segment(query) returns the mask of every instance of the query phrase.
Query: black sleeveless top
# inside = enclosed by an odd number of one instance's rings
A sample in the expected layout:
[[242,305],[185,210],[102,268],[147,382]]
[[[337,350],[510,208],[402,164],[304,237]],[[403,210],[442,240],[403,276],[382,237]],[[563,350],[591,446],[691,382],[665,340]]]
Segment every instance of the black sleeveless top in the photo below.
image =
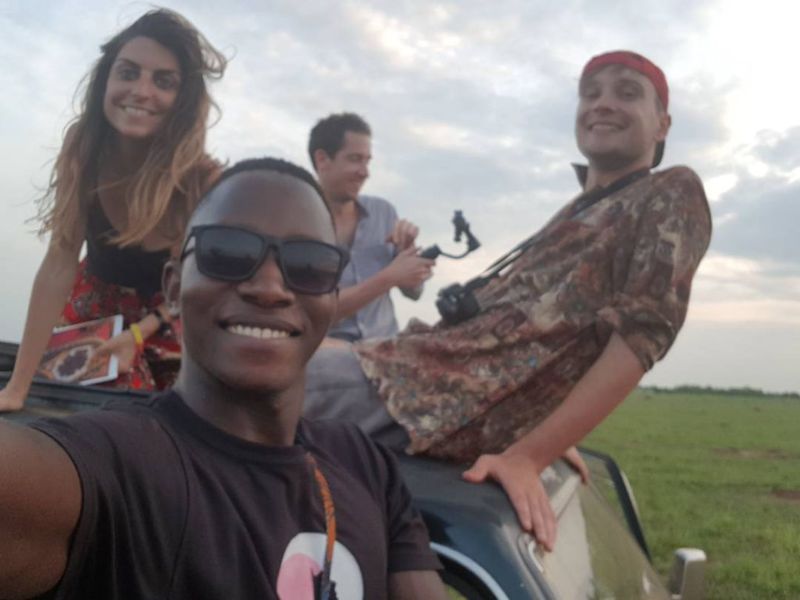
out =
[[155,251],[147,251],[139,246],[134,246],[122,248],[108,241],[117,232],[106,216],[98,199],[96,197],[89,207],[87,223],[87,269],[89,273],[108,283],[136,289],[140,296],[148,298],[161,291],[161,281],[163,268],[170,256],[169,250]]

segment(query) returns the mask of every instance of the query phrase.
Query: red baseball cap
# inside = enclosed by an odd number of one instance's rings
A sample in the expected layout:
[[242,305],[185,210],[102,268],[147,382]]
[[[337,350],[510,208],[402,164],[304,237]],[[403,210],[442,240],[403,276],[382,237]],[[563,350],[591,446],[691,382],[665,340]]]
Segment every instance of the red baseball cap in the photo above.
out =
[[[592,74],[609,65],[620,65],[631,69],[646,77],[653,85],[664,110],[668,110],[669,100],[669,89],[666,78],[662,70],[650,60],[635,52],[624,50],[616,50],[595,56],[588,61],[581,74],[581,79]],[[656,148],[653,164],[653,168],[660,163],[664,152],[664,142],[659,142]]]

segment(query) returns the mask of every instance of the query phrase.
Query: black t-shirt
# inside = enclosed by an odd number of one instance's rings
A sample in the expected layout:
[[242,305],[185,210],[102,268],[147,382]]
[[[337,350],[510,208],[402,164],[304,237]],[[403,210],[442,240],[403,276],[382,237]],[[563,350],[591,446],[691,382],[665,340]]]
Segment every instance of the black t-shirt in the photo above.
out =
[[115,404],[107,409],[63,419],[38,420],[32,426],[55,439],[66,450],[76,466],[82,484],[83,504],[64,575],[52,598],[155,599],[312,599],[311,578],[322,567],[325,543],[325,519],[319,490],[304,454],[311,452],[328,482],[335,507],[337,531],[332,573],[339,599],[355,598],[378,599],[387,596],[387,574],[395,571],[440,569],[420,517],[410,505],[410,496],[388,451],[374,444],[352,424],[300,421],[295,446],[267,447],[245,441],[221,431],[193,413],[173,391],[135,403]]

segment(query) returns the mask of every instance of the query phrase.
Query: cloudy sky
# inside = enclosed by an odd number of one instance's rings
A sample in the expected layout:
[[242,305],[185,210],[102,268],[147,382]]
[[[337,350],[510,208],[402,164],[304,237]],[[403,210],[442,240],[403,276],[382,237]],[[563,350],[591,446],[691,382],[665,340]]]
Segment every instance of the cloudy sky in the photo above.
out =
[[[166,3],[192,20],[231,60],[225,78],[212,88],[223,113],[209,136],[209,151],[221,159],[233,161],[255,155],[279,155],[308,166],[304,148],[309,128],[319,117],[345,109],[360,112],[375,131],[372,176],[364,191],[389,198],[403,216],[421,225],[421,244],[435,243],[453,249],[450,219],[454,209],[462,209],[484,247],[463,262],[443,261],[420,302],[397,301],[401,323],[413,315],[433,320],[435,291],[447,283],[467,278],[538,227],[578,190],[568,163],[579,160],[572,133],[578,74],[588,57],[609,49],[629,48],[647,55],[664,69],[670,82],[673,124],[663,165],[689,164],[704,180],[715,221],[714,240],[696,278],[688,320],[669,356],[647,375],[646,383],[665,385],[688,383],[800,391],[800,121],[797,115],[800,81],[795,73],[800,41],[795,32],[800,10],[781,0],[742,1],[502,0],[412,0],[384,2],[321,0],[230,0],[224,3],[197,0]],[[3,86],[0,96],[0,177],[4,192],[0,229],[6,258],[0,262],[0,278],[6,291],[0,321],[0,340],[20,339],[31,284],[45,247],[25,221],[34,213],[33,199],[46,181],[64,125],[71,116],[76,85],[98,55],[98,45],[150,7],[146,3],[85,0],[0,0],[0,60]]]

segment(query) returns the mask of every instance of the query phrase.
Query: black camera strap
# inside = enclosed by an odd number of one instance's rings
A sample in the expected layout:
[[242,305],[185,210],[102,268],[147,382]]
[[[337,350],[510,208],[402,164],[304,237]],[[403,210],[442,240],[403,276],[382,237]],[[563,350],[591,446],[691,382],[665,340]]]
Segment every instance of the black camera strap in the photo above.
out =
[[[470,280],[463,285],[464,291],[472,291],[483,287],[500,274],[517,260],[529,249],[534,246],[539,232],[537,232],[524,240],[494,262],[480,275]],[[633,172],[615,181],[607,187],[598,186],[578,197],[569,213],[570,219],[598,202],[646,176],[650,173],[650,168],[644,168]]]
[[583,194],[577,199],[570,213],[570,218],[575,216],[586,209],[614,193],[621,190],[631,184],[648,175],[650,172],[650,168],[642,168],[616,180],[607,187],[602,187],[598,186]]

